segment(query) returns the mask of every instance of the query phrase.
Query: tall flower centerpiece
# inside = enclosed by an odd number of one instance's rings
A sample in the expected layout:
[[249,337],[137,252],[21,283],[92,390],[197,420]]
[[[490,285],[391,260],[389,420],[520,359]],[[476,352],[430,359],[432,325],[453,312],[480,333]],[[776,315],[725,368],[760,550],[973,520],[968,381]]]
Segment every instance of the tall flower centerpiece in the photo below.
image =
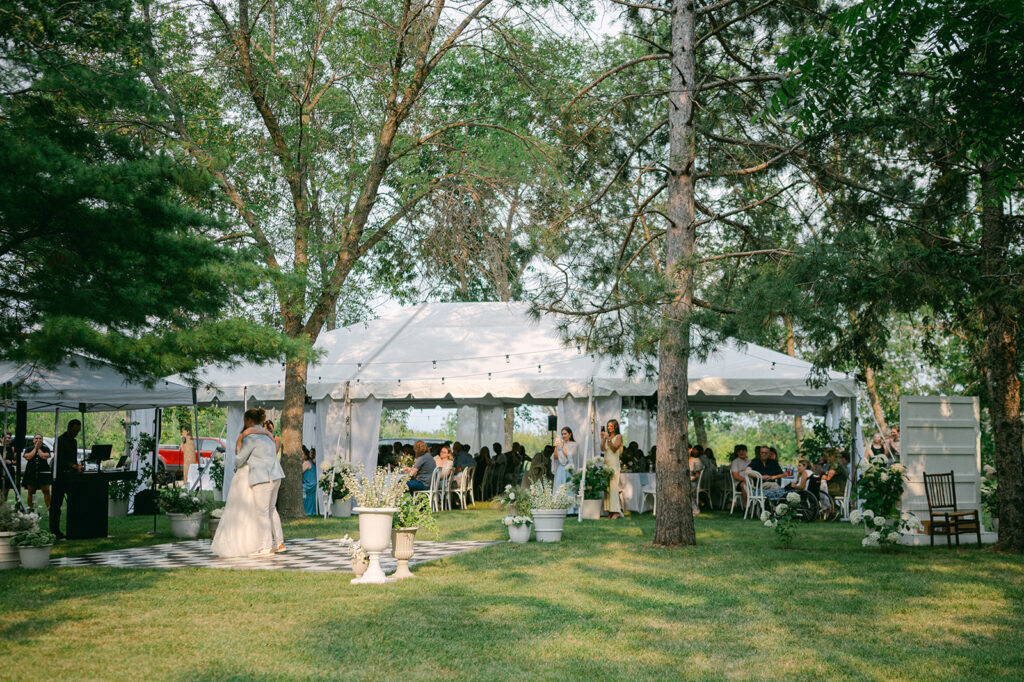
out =
[[358,505],[353,511],[359,514],[360,545],[368,553],[369,563],[366,573],[351,581],[356,584],[384,584],[387,580],[380,563],[380,555],[388,546],[393,515],[399,511],[399,504],[403,496],[407,491],[407,476],[378,467],[371,477],[344,470],[341,475],[347,488],[355,499]]
[[575,499],[571,487],[567,484],[556,489],[545,479],[533,483],[530,488],[530,494],[531,514],[533,518],[537,542],[557,542],[561,540],[567,510],[573,503]]
[[608,492],[613,470],[604,466],[602,462],[593,461],[587,465],[585,479],[582,470],[573,472],[571,482],[573,491],[578,491],[582,480],[584,485],[583,498],[580,514],[585,519],[599,519],[603,508],[603,498]]
[[338,460],[332,463],[326,460],[321,463],[321,471],[318,482],[319,489],[322,491],[324,499],[330,501],[331,517],[350,517],[352,509],[351,493],[345,481],[343,474],[351,471],[350,463]]
[[392,553],[397,562],[397,569],[391,578],[397,580],[416,577],[409,571],[409,561],[414,554],[414,541],[416,533],[421,530],[432,532],[436,538],[440,531],[433,515],[429,498],[425,495],[413,495],[407,492],[401,498],[398,511],[393,518],[391,535]]
[[225,472],[225,453],[218,450],[213,453],[211,460],[209,472],[210,479],[214,489],[214,501],[218,502],[223,501],[223,487]]
[[865,526],[866,535],[862,542],[862,546],[869,547],[881,547],[886,550],[897,544],[901,537],[918,532],[922,526],[919,520],[912,514],[908,513],[895,517],[887,517],[876,514],[870,509],[852,511],[850,515],[850,523],[855,525],[861,523]]
[[499,502],[506,508],[506,514],[501,521],[507,529],[510,542],[523,543],[529,542],[533,520],[531,516],[532,502],[530,492],[507,484]]
[[773,529],[785,548],[791,548],[795,530],[800,521],[799,505],[800,495],[794,492],[788,492],[784,501],[777,503],[773,508],[765,509],[762,513],[760,518],[766,527]]

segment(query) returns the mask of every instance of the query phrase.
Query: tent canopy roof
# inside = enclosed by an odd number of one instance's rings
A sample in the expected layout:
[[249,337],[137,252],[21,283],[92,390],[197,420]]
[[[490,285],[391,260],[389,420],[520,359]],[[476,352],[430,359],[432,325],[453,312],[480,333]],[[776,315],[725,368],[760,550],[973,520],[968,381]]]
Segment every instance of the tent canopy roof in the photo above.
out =
[[[532,317],[526,303],[425,303],[410,309],[399,310],[372,321],[361,323],[322,334],[316,345],[324,357],[309,367],[307,393],[313,399],[344,399],[346,387],[352,400],[377,397],[392,407],[473,404],[553,403],[566,396],[652,396],[657,390],[657,378],[630,375],[613,357],[584,353],[566,345],[559,334],[555,316]],[[808,385],[813,365],[766,348],[729,341],[703,362],[691,358],[689,393],[694,404],[710,410],[822,413],[830,400],[856,396],[855,380],[830,372],[823,387]],[[263,403],[283,400],[284,365],[242,365],[231,369],[212,366],[204,373],[200,401],[240,402],[244,394]]]
[[29,411],[50,411],[59,410],[78,411],[83,404],[87,411],[111,411],[187,405],[192,405],[192,390],[187,386],[165,379],[158,380],[153,387],[129,380],[110,365],[78,354],[71,354],[64,362],[52,369],[29,363],[0,362],[0,384],[12,383],[14,400],[25,400]]

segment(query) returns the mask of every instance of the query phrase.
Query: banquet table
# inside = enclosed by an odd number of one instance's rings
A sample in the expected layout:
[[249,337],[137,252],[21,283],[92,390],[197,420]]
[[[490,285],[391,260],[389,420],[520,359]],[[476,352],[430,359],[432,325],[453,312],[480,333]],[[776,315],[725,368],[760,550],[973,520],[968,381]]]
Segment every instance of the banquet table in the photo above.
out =
[[[628,511],[641,513],[645,511],[644,502],[643,488],[649,486],[654,487],[656,473],[620,473],[619,483],[625,506]],[[650,501],[646,507],[651,508]]]

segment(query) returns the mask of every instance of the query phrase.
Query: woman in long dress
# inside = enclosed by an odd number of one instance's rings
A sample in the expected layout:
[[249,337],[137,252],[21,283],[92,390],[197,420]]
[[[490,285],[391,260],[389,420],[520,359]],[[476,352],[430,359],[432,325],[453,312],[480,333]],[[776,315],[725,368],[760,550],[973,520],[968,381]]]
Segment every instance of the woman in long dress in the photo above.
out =
[[302,477],[304,513],[308,516],[317,516],[316,501],[316,494],[318,481],[315,463],[311,456],[311,452],[303,446]]
[[[263,538],[260,525],[257,521],[258,509],[255,496],[249,483],[249,466],[247,462],[240,468],[236,469],[229,490],[223,515],[211,545],[212,552],[220,558],[247,557],[261,549]],[[247,424],[248,428],[237,438],[235,453],[240,449],[242,439],[248,435],[258,433],[268,433],[261,427]]]
[[622,513],[619,495],[619,478],[621,466],[621,456],[623,449],[623,444],[618,421],[612,418],[607,424],[607,428],[601,432],[601,449],[605,454],[604,466],[611,470],[612,474],[607,497],[604,505],[609,514],[610,519],[621,519]]
[[551,461],[551,466],[554,478],[553,483],[553,490],[557,489],[568,482],[568,475],[567,466],[574,461],[577,450],[577,444],[574,440],[572,429],[566,426],[560,431],[560,438],[556,440],[554,445],[555,449]]

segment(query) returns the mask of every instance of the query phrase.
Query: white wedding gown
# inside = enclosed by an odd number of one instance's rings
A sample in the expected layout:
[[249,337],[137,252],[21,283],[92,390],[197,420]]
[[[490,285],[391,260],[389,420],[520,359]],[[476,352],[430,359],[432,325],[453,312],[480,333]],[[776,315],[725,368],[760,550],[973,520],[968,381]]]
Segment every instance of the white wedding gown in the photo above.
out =
[[257,522],[257,508],[254,494],[248,482],[249,465],[247,464],[234,473],[224,512],[211,545],[211,549],[215,555],[223,558],[238,557],[247,557],[261,548],[262,539],[260,526]]

